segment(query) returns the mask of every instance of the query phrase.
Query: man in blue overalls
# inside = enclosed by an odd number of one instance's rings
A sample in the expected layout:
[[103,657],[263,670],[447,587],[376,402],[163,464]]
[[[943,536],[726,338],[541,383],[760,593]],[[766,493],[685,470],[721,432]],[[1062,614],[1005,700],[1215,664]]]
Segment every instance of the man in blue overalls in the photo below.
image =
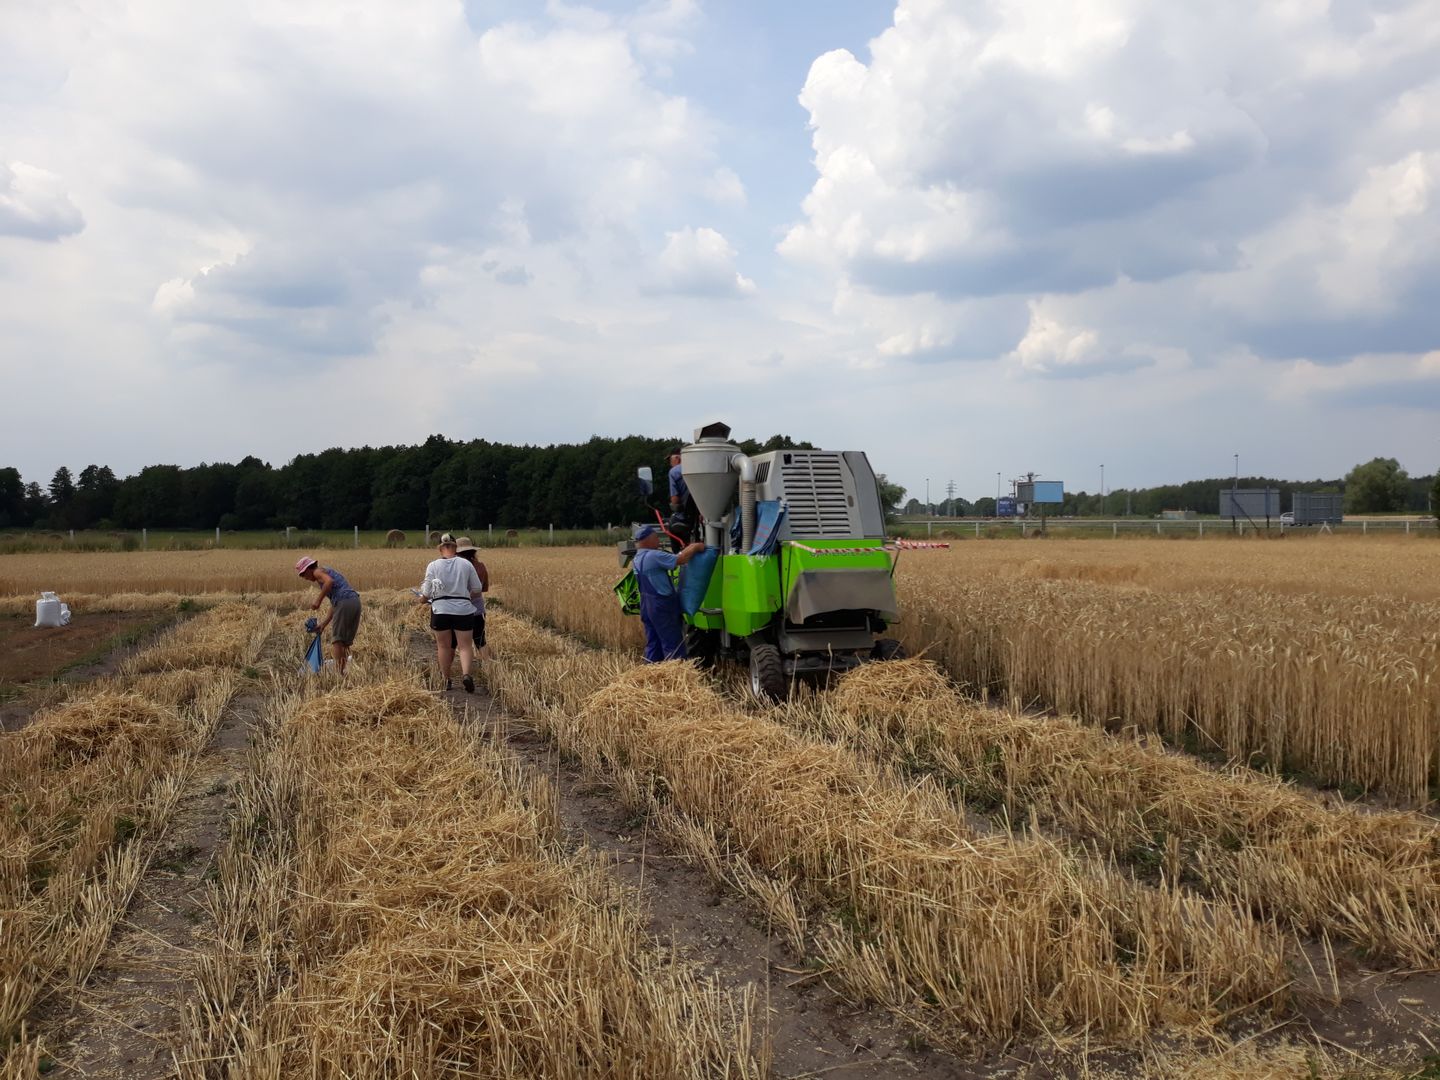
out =
[[648,662],[686,658],[683,615],[680,598],[669,573],[706,549],[703,542],[692,543],[675,555],[659,550],[660,529],[654,525],[639,525],[633,533],[636,550],[632,563],[641,599],[641,617],[646,637],[644,660]]

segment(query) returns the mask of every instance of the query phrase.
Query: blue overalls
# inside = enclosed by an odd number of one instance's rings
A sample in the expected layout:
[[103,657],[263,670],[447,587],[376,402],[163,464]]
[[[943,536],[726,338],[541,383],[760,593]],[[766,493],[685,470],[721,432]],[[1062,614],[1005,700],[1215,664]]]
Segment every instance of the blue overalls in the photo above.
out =
[[641,598],[641,617],[646,636],[645,663],[686,658],[683,615],[680,598],[668,574],[677,564],[675,555],[655,549],[637,549],[632,563]]

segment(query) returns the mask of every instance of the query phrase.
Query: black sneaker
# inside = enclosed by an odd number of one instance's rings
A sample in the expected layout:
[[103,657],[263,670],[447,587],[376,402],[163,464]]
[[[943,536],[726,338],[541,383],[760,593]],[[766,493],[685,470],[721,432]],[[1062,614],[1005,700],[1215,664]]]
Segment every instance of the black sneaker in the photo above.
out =
[[453,686],[452,679],[446,678],[444,690],[447,692],[451,691]]
[[471,675],[465,675],[462,681],[465,692],[469,694],[474,694],[474,681]]

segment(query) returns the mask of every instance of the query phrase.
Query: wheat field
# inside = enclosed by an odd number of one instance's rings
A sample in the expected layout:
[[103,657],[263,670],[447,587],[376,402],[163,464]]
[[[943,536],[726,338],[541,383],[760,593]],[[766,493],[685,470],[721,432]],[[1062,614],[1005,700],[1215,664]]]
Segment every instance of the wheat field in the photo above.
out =
[[[896,631],[911,650],[935,660],[958,682],[1021,707],[1042,706],[1104,727],[1154,731],[1186,749],[1356,794],[1373,793],[1409,806],[1427,803],[1440,781],[1440,680],[1435,675],[1440,636],[1440,577],[1432,574],[1440,549],[1421,538],[1320,536],[1274,542],[1084,541],[995,541],[958,544],[948,551],[902,552],[896,571],[904,616]],[[39,588],[60,590],[75,611],[171,607],[183,593],[217,601],[236,594],[279,608],[304,594],[285,554],[259,551],[10,556],[0,562],[0,612],[26,612]],[[545,623],[605,646],[631,648],[641,641],[638,620],[623,617],[608,590],[620,573],[613,552],[597,548],[486,552],[497,596]],[[360,550],[325,554],[362,588],[396,588],[419,583],[424,553]]]
[[[702,869],[719,891],[788,943],[802,981],[818,977],[852,1009],[879,1008],[925,1044],[978,1063],[1008,1047],[1033,1046],[1051,1075],[1408,1077],[1440,1034],[1440,1015],[1423,1010],[1440,956],[1440,824],[1414,807],[1430,798],[1436,740],[1426,543],[1336,543],[1238,544],[993,542],[901,556],[902,634],[923,657],[864,668],[772,707],[684,664],[638,665],[638,621],[622,617],[609,589],[620,572],[611,551],[580,549],[495,552],[486,685],[512,717],[644,820],[657,845]],[[522,765],[501,737],[471,728],[438,696],[422,609],[406,591],[424,565],[414,553],[366,551],[323,556],[366,592],[349,680],[300,675],[296,649],[310,591],[273,552],[135,553],[110,564],[89,555],[0,560],[11,615],[26,611],[36,582],[58,589],[75,610],[178,609],[189,618],[119,662],[110,676],[37,688],[28,724],[1,735],[0,1078],[41,1076],[71,1052],[56,1013],[78,1011],[128,909],[154,875],[155,850],[225,717],[252,718],[223,844],[204,880],[201,936],[175,976],[172,1074],[182,1077],[768,1077],[773,1012],[760,985],[724,985],[651,936],[643,899],[565,834],[555,778]],[[1393,982],[1392,1007],[1422,1019],[1378,1044],[1362,1026],[1327,1043],[1306,1034],[1315,1014],[1348,1007],[1355,972]]]

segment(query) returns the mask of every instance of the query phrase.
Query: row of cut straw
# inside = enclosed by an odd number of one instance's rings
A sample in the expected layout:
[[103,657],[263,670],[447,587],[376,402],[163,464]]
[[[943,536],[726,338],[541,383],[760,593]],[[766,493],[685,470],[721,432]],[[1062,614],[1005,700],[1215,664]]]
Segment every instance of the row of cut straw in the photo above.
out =
[[843,747],[802,738],[780,724],[734,710],[687,664],[632,666],[602,654],[585,654],[514,618],[493,615],[493,640],[500,656],[489,676],[505,704],[534,717],[562,745],[601,767],[640,776],[640,783],[662,791],[675,811],[722,828],[756,866],[783,873],[808,900],[842,916],[850,932],[826,942],[828,962],[854,991],[904,1011],[954,1044],[1050,1031],[1093,1031],[1113,1040],[1140,1040],[1161,1025],[1214,1025],[1228,1018],[1283,1010],[1289,980],[1282,941],[1272,928],[1228,907],[1214,905],[1174,888],[1145,888],[1095,860],[1076,858],[1044,840],[976,833],[935,784],[906,782]]
[[[167,663],[159,674],[129,674],[65,688],[64,699],[35,713],[21,730],[0,734],[0,844],[4,871],[0,878],[0,1030],[13,1038],[12,1057],[38,1056],[40,1044],[31,1033],[21,1037],[43,1002],[73,994],[87,979],[146,868],[200,752],[213,733],[238,684],[230,669],[179,669]],[[201,641],[213,635],[228,642],[239,629],[243,651],[227,656],[230,668],[247,663],[274,621],[266,612],[232,612],[202,617],[133,658],[132,671],[149,671],[148,657],[168,657],[177,640]]]
[[559,842],[553,788],[459,728],[446,705],[394,671],[405,662],[398,604],[374,605],[375,625],[360,674],[347,688],[316,694],[312,684],[280,693],[264,730],[253,776],[242,789],[242,806],[256,823],[242,829],[225,857],[211,903],[219,918],[219,935],[203,967],[182,1076],[258,1075],[364,1078],[404,1075],[434,1077],[750,1077],[764,1074],[750,1047],[752,1003],[699,980],[648,943],[633,899],[589,855],[567,855]]
[[1413,812],[1371,813],[1343,805],[1334,807],[1280,782],[1246,770],[1215,770],[1150,742],[1112,736],[1067,718],[1029,715],[989,708],[959,696],[932,662],[915,659],[865,666],[844,676],[831,693],[799,699],[785,712],[788,720],[858,747],[882,760],[940,775],[968,803],[1021,821],[1033,817],[1138,868],[1192,884],[1243,909],[1264,911],[1302,932],[1348,937],[1376,956],[1422,968],[1440,961],[1440,825]]

